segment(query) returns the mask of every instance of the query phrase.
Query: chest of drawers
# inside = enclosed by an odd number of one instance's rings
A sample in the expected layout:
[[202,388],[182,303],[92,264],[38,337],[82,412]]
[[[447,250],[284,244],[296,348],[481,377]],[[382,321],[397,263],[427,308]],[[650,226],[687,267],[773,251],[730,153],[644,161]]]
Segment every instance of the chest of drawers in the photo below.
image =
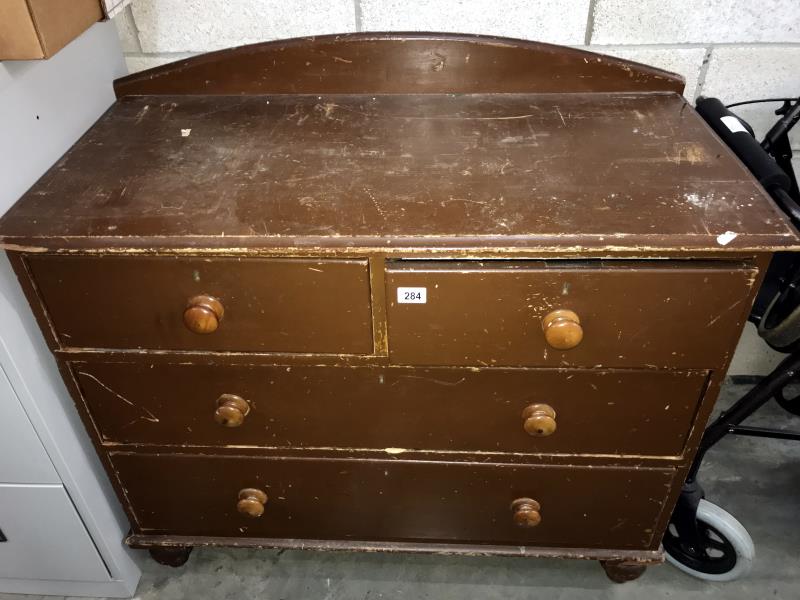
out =
[[474,36],[361,34],[266,43],[202,56],[117,81],[118,103],[0,220],[0,235],[79,412],[132,523],[129,545],[148,548],[159,561],[180,565],[194,545],[233,545],[576,557],[600,560],[613,580],[631,579],[662,557],[659,543],[752,301],[773,252],[797,248],[797,235],[770,200],[683,99],[679,77],[632,63],[555,46]]

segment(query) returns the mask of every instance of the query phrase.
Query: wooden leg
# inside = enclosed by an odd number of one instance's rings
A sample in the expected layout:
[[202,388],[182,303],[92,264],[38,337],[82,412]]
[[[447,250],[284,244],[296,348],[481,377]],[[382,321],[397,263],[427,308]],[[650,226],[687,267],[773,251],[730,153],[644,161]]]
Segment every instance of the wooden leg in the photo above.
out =
[[192,546],[178,546],[176,547],[153,547],[149,548],[149,553],[154,560],[160,564],[172,567],[180,567],[186,563],[192,550]]
[[634,580],[641,576],[646,571],[646,565],[640,563],[620,561],[607,561],[601,560],[600,563],[609,579],[616,583],[623,583]]

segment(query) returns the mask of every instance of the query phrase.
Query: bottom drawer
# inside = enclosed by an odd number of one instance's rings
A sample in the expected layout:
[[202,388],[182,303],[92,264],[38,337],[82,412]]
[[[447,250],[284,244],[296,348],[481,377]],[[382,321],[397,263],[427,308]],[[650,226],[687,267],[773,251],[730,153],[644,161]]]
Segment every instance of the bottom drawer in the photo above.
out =
[[[366,461],[342,459],[319,460],[112,453],[111,457],[143,533],[200,536],[313,539],[349,539],[365,541],[424,541],[622,549],[650,549],[653,544],[653,533],[674,475],[673,469],[501,465],[378,460]],[[511,507],[515,499],[528,497],[539,503],[541,521],[536,527],[516,526]],[[253,487],[266,493],[263,515],[255,518],[238,513],[239,492]],[[257,502],[250,500],[248,508],[258,509]]]
[[50,484],[34,485],[0,484],[0,578],[5,579],[98,582],[109,582],[111,577],[71,500],[63,486]]

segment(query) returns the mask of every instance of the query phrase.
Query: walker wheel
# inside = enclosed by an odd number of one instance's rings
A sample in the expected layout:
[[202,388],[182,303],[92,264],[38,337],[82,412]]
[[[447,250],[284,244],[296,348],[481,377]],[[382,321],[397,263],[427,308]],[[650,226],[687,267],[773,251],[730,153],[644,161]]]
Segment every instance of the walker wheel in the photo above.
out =
[[716,505],[705,500],[700,500],[697,512],[697,525],[704,543],[702,548],[690,547],[679,538],[675,527],[671,522],[663,540],[667,560],[676,567],[688,574],[701,579],[713,581],[730,581],[746,575],[750,571],[755,554],[753,542],[746,530],[732,515]]
[[775,392],[774,397],[776,401],[782,408],[795,415],[800,416],[800,394],[787,398],[784,392],[785,388],[782,388]]

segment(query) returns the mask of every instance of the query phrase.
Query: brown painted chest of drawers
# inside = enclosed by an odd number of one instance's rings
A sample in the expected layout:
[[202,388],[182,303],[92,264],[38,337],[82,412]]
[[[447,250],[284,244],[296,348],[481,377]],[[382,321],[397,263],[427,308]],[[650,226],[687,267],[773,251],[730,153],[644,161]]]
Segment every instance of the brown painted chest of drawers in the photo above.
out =
[[359,34],[267,43],[203,56],[118,80],[116,105],[0,220],[0,235],[76,405],[132,523],[129,545],[150,548],[156,559],[179,564],[196,544],[398,550],[595,558],[618,580],[661,558],[660,540],[762,276],[774,251],[797,248],[797,236],[765,194],[680,95],[680,78],[642,65],[554,46],[473,36]]

